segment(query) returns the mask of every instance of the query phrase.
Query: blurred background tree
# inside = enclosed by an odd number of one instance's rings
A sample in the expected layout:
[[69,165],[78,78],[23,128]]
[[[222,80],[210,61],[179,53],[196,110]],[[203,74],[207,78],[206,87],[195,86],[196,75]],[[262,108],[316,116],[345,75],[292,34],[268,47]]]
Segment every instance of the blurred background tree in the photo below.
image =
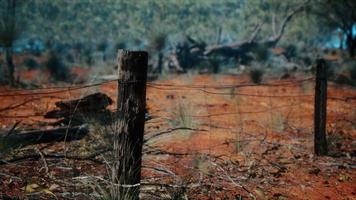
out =
[[[79,1],[61,0],[27,0],[19,6],[19,0],[0,0],[1,19],[1,47],[0,52],[4,52],[9,59],[15,49],[15,53],[26,52],[37,56],[42,54],[55,51],[58,56],[68,65],[95,66],[113,66],[115,62],[117,49],[120,48],[149,50],[151,57],[152,69],[157,72],[161,72],[164,64],[171,55],[178,47],[191,48],[216,45],[222,45],[242,41],[250,38],[256,27],[261,27],[253,41],[263,42],[274,41],[273,45],[261,45],[257,48],[253,49],[252,58],[265,62],[269,59],[269,51],[271,47],[281,47],[289,62],[300,58],[315,49],[325,49],[337,32],[341,32],[340,43],[347,47],[351,56],[355,54],[355,4],[353,0],[296,0],[292,1],[270,0],[226,0],[222,1],[210,0],[154,0],[150,1],[142,0],[133,1],[121,0],[83,0]],[[222,57],[218,55],[210,55],[207,59],[205,54],[189,64],[188,68],[209,64],[213,65],[214,72],[220,71],[218,66],[236,66],[237,57]],[[305,3],[297,13],[290,18],[285,17]],[[6,65],[13,75],[10,58]],[[194,45],[187,45],[192,41],[199,43]],[[13,82],[14,76],[10,75],[10,81]],[[287,19],[288,23],[282,23]],[[205,59],[202,64],[201,59]]]
[[6,78],[7,83],[13,86],[15,85],[15,68],[13,60],[13,45],[15,41],[19,35],[19,29],[17,20],[17,8],[19,5],[19,1],[15,0],[1,0],[0,3],[2,5],[0,9],[0,45],[4,50],[4,57],[6,62],[7,69],[5,70]]
[[320,26],[325,26],[332,30],[336,30],[340,31],[340,41],[339,45],[341,49],[345,45],[351,57],[355,56],[356,50],[356,1],[352,0],[337,0],[339,1],[331,0],[318,0],[313,3],[314,5],[311,10],[312,13],[319,17]]

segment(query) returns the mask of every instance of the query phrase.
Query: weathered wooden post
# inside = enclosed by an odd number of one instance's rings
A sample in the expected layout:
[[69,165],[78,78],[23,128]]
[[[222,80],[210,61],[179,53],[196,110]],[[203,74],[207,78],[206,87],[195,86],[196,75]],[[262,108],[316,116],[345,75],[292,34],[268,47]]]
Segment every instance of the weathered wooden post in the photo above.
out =
[[315,94],[314,117],[314,150],[316,155],[321,156],[327,155],[327,150],[326,129],[327,95],[327,69],[326,62],[322,59],[317,59],[316,76]]
[[119,50],[118,57],[118,72],[119,76],[118,83],[118,99],[117,106],[118,110],[117,127],[114,138],[114,145],[115,161],[112,174],[113,180],[116,186],[113,192],[114,199],[139,199],[139,194],[141,175],[142,150],[144,129],[145,117],[146,84],[147,78],[148,55],[147,52],[139,51],[131,51]]

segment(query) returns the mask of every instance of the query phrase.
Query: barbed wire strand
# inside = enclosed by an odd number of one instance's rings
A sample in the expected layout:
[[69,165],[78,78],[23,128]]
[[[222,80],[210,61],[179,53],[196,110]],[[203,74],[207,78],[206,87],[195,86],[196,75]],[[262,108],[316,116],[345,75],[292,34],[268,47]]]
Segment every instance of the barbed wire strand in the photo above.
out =
[[[136,83],[141,81],[122,82],[118,79],[109,80],[97,83],[91,84],[80,85],[70,86],[58,86],[38,88],[26,89],[19,89],[11,90],[0,92],[0,97],[23,96],[30,95],[34,95],[51,94],[65,92],[69,90],[78,90],[86,88],[94,87],[109,83],[116,81],[120,84]],[[313,78],[304,79],[293,81],[284,82],[279,84],[262,83],[260,84],[240,84],[228,85],[230,84],[222,85],[190,85],[168,84],[163,84],[151,82],[147,82],[147,87],[173,87],[172,89],[186,88],[197,89],[202,88],[209,89],[207,88],[216,89],[226,89],[240,87],[257,87],[268,86],[272,87],[290,85],[306,81],[313,80]],[[37,91],[41,90],[56,90],[54,91],[42,92],[38,92],[24,93],[22,92]]]

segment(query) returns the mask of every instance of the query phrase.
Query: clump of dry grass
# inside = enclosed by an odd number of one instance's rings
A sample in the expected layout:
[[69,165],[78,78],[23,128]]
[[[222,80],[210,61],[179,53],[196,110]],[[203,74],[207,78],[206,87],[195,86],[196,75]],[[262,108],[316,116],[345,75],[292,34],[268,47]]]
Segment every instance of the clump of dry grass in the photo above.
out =
[[286,118],[280,113],[275,113],[277,114],[273,115],[272,120],[272,130],[279,133],[284,131],[286,127],[286,122],[287,124]]
[[193,120],[191,116],[190,107],[181,102],[179,102],[177,106],[177,110],[173,112],[173,119],[171,122],[172,126],[175,127],[193,127]]

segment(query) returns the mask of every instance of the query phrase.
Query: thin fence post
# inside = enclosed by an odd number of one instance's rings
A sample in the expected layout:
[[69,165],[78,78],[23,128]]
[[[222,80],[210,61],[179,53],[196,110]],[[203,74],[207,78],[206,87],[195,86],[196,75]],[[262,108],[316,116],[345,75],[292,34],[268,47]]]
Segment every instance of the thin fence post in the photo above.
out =
[[314,117],[314,148],[315,154],[319,156],[323,156],[327,155],[327,151],[326,128],[327,103],[327,68],[325,60],[321,59],[317,59],[316,74],[315,92]]
[[114,199],[139,199],[141,175],[142,150],[144,129],[145,117],[146,95],[147,70],[148,62],[148,56],[147,52],[141,51],[131,51],[119,50],[118,57],[118,89],[117,106],[118,110],[117,119],[117,128],[114,137],[114,153],[115,157],[114,166],[112,170],[112,177],[116,186],[113,192]]

